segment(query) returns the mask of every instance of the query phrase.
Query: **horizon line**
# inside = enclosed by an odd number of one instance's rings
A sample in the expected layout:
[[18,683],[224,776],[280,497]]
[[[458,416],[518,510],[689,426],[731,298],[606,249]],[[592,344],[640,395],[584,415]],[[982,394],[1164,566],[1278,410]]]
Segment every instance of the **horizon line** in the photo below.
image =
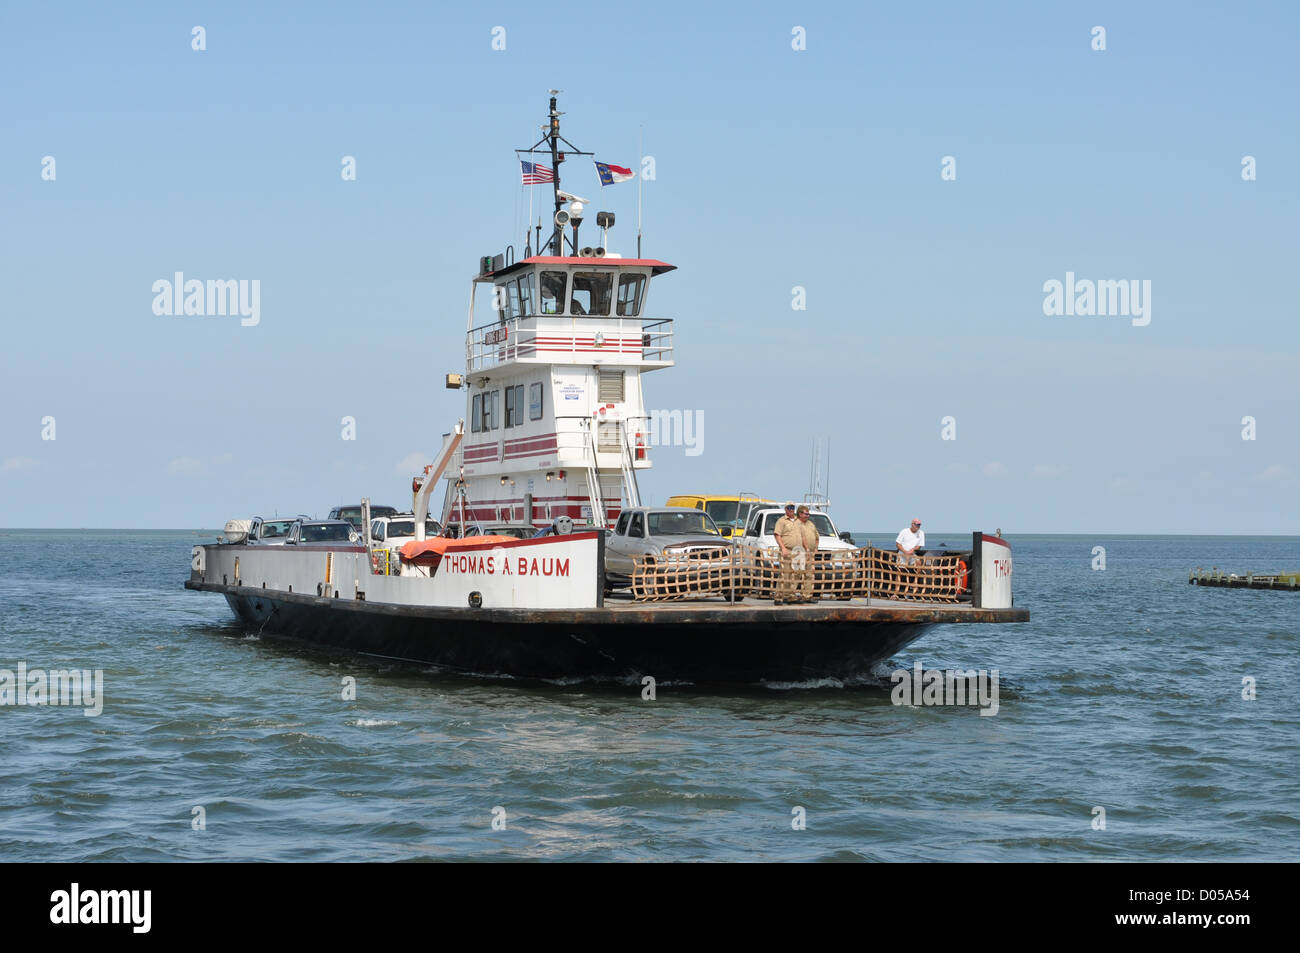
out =
[[[1204,537],[1268,539],[1300,539],[1300,534],[1217,533],[1074,531],[1035,531],[1006,534],[999,538],[1010,539],[1021,537],[1054,536],[1099,536],[1122,537],[1163,536],[1174,537]],[[182,527],[120,527],[98,526],[59,526],[29,527],[16,526],[12,527],[0,527],[0,533],[11,531],[86,531],[109,532],[162,532],[191,533],[217,536],[223,533],[225,529]],[[847,530],[852,536],[882,536],[894,534],[894,531],[861,531]],[[988,531],[968,530],[956,532],[928,531],[935,536],[964,536],[974,532],[984,532],[989,535]]]

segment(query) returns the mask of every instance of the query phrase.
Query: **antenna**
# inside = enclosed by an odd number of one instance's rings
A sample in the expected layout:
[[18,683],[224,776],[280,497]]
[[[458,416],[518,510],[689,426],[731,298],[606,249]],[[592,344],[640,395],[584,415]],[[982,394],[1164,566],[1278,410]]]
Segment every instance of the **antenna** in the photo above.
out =
[[816,486],[816,479],[818,468],[818,453],[819,447],[817,438],[813,438],[810,456],[810,475],[808,495],[811,497],[815,492]]
[[810,482],[806,502],[822,507],[829,507],[829,471],[830,445],[828,436],[813,437],[810,466]]
[[638,161],[640,165],[637,178],[637,259],[641,260],[642,218],[642,183],[644,176],[643,133],[643,127],[639,127],[638,136]]

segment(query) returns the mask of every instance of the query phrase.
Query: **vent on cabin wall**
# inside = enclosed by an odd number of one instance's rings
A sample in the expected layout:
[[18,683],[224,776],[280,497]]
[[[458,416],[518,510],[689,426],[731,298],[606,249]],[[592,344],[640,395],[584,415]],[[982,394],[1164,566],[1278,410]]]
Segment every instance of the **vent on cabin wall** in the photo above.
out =
[[599,403],[623,402],[625,398],[625,372],[600,370],[598,374],[598,386],[597,395]]
[[598,425],[597,436],[598,440],[597,445],[598,451],[604,453],[620,451],[620,442],[619,431],[620,425],[618,421],[601,421]]

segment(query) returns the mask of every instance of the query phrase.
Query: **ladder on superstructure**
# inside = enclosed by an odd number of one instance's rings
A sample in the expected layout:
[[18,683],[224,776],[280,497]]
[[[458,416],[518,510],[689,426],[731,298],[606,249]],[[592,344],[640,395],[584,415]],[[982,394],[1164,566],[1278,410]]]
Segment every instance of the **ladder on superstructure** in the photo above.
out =
[[606,513],[600,488],[597,449],[596,429],[589,420],[587,424],[588,448],[591,455],[591,465],[585,468],[593,525],[602,528],[606,526]]
[[620,460],[624,490],[629,507],[639,507],[641,504],[634,463],[628,440],[628,435],[621,421],[619,427]]
[[[600,483],[600,472],[597,455],[599,448],[596,428],[588,424],[588,449],[591,454],[592,465],[585,468],[593,525],[600,527],[606,526],[607,516]],[[641,503],[634,462],[622,421],[617,423],[620,460],[620,469],[624,494],[628,508],[639,507]]]

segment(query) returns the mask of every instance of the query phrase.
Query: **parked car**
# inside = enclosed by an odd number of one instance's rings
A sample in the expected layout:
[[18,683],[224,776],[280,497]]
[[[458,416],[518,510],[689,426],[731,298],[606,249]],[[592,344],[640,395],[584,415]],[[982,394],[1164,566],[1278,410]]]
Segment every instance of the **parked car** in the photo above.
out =
[[[400,559],[398,552],[405,544],[415,540],[415,515],[409,512],[387,517],[379,517],[371,521],[371,558],[372,568],[377,574],[399,574]],[[442,530],[441,523],[428,516],[425,523],[425,538],[430,539],[439,536]]]
[[[401,549],[403,545],[415,539],[415,518],[413,513],[404,513],[389,517],[380,517],[371,521],[371,544],[372,552],[383,550],[397,551]],[[430,539],[442,535],[442,525],[435,519],[428,517],[425,523],[425,538]]]
[[[605,550],[606,586],[610,588],[631,586],[636,558],[645,559],[647,564],[679,565],[694,560],[704,560],[700,567],[728,574],[731,570],[730,553],[732,545],[707,513],[696,509],[680,507],[640,507],[622,510],[615,526],[607,532]],[[717,550],[725,550],[727,555],[719,560]]]
[[[539,532],[539,528],[517,524],[500,524],[470,523],[464,536],[483,536],[487,535],[508,536],[521,539],[534,537]],[[461,538],[461,525],[457,523],[448,523],[446,534],[452,538]]]
[[361,536],[351,524],[344,520],[299,520],[294,521],[285,540],[286,545],[334,543],[360,544]]
[[[780,567],[779,547],[775,538],[775,524],[785,514],[782,508],[753,509],[738,547],[751,559],[756,570],[755,581],[756,594],[764,598],[771,594],[766,581],[775,579]],[[829,515],[819,510],[811,510],[808,517],[819,532],[818,550],[842,555],[831,557],[832,565],[846,570],[851,567],[856,546],[837,530]]]
[[[362,505],[351,505],[337,506],[331,509],[328,516],[328,520],[344,520],[352,524],[353,528],[358,530],[362,529]],[[394,507],[371,504],[370,513],[372,519],[380,517],[390,517],[398,514],[398,510]]]
[[[249,544],[266,545],[283,545],[287,539],[290,530],[296,520],[291,518],[265,520],[259,517],[254,520],[254,524],[247,541]],[[301,516],[297,519],[307,519],[307,517]]]
[[[383,545],[389,548],[398,548],[406,542],[415,538],[415,515],[409,512],[371,519],[371,534],[372,544]],[[425,523],[425,538],[431,538],[440,535],[442,531],[441,523],[429,516]]]
[[704,511],[712,519],[724,536],[739,537],[743,534],[750,512],[756,507],[768,507],[777,505],[777,501],[748,496],[744,497],[737,495],[677,495],[668,499],[665,505],[671,507],[688,507]]

